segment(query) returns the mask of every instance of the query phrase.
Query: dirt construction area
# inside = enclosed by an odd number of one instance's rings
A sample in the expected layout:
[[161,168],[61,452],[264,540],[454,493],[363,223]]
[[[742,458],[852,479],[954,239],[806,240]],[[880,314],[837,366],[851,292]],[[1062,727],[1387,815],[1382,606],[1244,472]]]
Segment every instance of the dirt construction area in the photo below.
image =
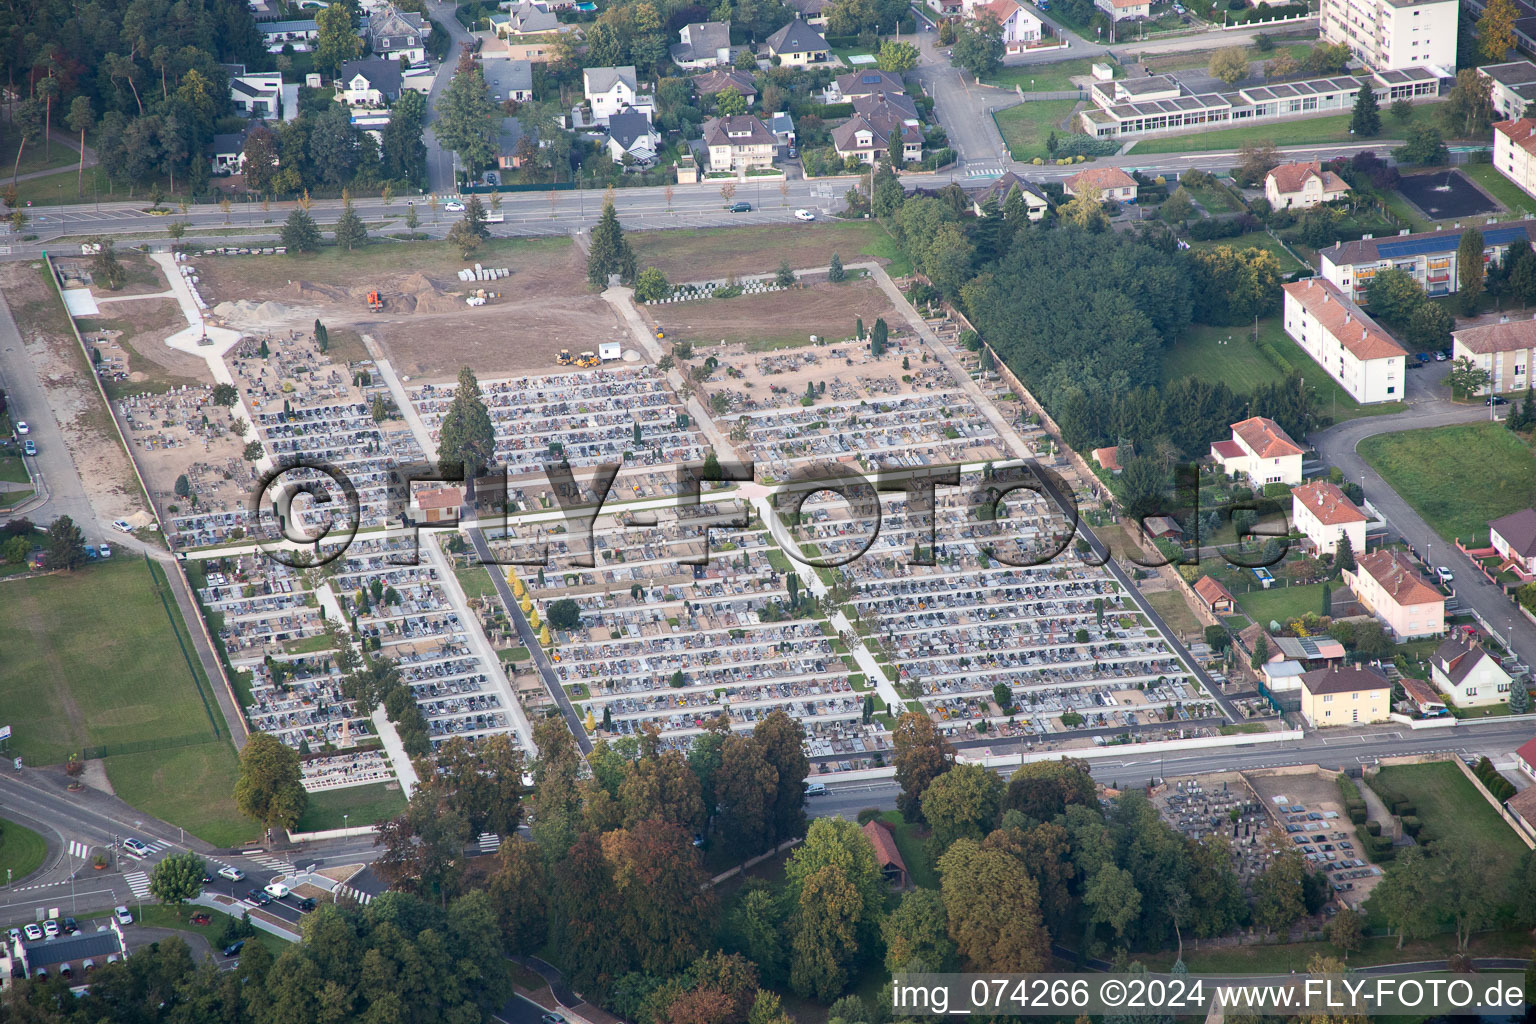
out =
[[810,344],[810,336],[839,341],[854,336],[857,320],[862,317],[867,331],[880,316],[892,323],[895,314],[887,297],[873,281],[867,279],[834,284],[823,281],[779,292],[640,307],[649,321],[663,330],[668,339],[706,344],[744,345],[751,352]]
[[[222,256],[197,258],[200,287],[214,307],[215,316],[232,328],[258,333],[310,328],[318,317],[331,331],[351,329],[376,341],[397,371],[409,379],[450,380],[466,365],[483,375],[503,376],[555,369],[558,350],[596,350],[599,341],[631,342],[630,335],[600,296],[586,285],[584,255],[570,239],[494,239],[470,262],[445,243],[416,243],[409,246],[379,242],[348,254],[329,248],[310,256]],[[510,272],[497,280],[459,280],[459,272],[476,264]],[[377,289],[383,310],[369,310],[368,295]],[[485,292],[485,304],[471,307],[465,300]]]

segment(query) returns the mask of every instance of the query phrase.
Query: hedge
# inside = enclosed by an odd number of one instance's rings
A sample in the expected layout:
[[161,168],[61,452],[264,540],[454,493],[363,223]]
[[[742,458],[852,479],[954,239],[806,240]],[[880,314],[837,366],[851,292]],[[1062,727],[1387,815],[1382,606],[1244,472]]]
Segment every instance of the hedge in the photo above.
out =
[[1402,824],[1405,832],[1409,835],[1414,837],[1418,836],[1422,827],[1422,821],[1416,816],[1410,815],[1402,818]]
[[1373,837],[1379,837],[1381,833],[1381,826],[1380,822],[1372,820],[1365,823],[1367,833]]

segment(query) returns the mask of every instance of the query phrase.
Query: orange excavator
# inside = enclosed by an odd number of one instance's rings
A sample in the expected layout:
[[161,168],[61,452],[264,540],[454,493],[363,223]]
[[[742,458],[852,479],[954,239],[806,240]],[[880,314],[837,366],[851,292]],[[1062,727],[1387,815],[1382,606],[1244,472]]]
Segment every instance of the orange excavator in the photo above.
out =
[[367,296],[367,302],[369,310],[374,312],[383,311],[384,305],[377,289],[370,291]]

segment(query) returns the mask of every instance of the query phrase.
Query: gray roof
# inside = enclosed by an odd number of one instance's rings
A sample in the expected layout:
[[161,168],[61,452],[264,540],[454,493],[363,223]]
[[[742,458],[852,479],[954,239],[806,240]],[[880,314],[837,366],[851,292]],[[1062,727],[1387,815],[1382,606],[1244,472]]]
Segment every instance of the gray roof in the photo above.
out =
[[799,13],[802,17],[811,18],[820,16],[826,7],[830,6],[831,0],[786,0],[788,6]]
[[399,61],[381,58],[370,58],[342,63],[338,78],[345,83],[349,83],[356,75],[362,75],[369,83],[371,87],[389,96],[398,95],[401,88],[402,77]]
[[1490,529],[1497,532],[1515,552],[1523,557],[1529,557],[1536,554],[1536,509],[1528,508],[1489,522]]
[[851,102],[856,113],[865,114],[885,108],[892,114],[896,114],[905,120],[916,121],[921,120],[914,101],[903,93],[889,94],[878,93],[872,96],[862,96],[856,98]]
[[370,41],[375,47],[389,49],[401,48],[407,45],[423,45],[425,35],[430,31],[423,24],[422,15],[411,12],[402,12],[390,4],[384,10],[368,19],[367,30]]
[[769,36],[766,42],[771,53],[794,53],[827,50],[828,46],[824,37],[806,22],[796,18]]
[[1484,66],[1478,69],[1500,84],[1519,92],[1523,87],[1536,85],[1536,63],[1524,60]]
[[632,66],[617,66],[615,67],[591,67],[584,69],[583,75],[584,87],[589,93],[606,93],[618,83],[623,82],[633,92],[638,91],[636,67]]
[[697,95],[714,95],[733,87],[743,96],[747,98],[755,97],[758,91],[750,73],[739,69],[717,67],[694,76],[689,79]]
[[703,137],[706,144],[712,146],[776,145],[777,140],[758,117],[749,114],[713,119],[703,125]]
[[217,134],[212,137],[206,150],[211,156],[232,155],[237,155],[243,152],[246,140],[253,128],[250,124],[240,132]]
[[[1382,259],[1397,259],[1412,256],[1454,252],[1458,248],[1462,234],[1461,230],[1442,230],[1364,239],[1342,243],[1319,252],[1336,266],[1378,262]],[[1511,223],[1484,227],[1483,232],[1485,249],[1506,245],[1522,235],[1536,245],[1536,218]]]
[[313,33],[319,32],[316,20],[310,19],[296,20],[276,21],[259,23],[258,27],[264,35],[274,35],[284,33],[306,32]]
[[1453,634],[1438,647],[1432,657],[1432,665],[1444,675],[1451,685],[1458,685],[1486,658],[1491,657],[1481,645],[1468,642],[1459,632]]
[[1048,198],[1039,187],[1009,170],[973,196],[973,200],[977,206],[982,206],[990,199],[995,199],[1000,208],[1013,188],[1017,185],[1023,195],[1036,197],[1041,203],[1049,204]]
[[890,72],[878,70],[862,70],[839,76],[833,81],[838,93],[845,97],[853,97],[881,92],[890,95],[904,93],[904,81],[900,75]]
[[788,112],[781,111],[772,113],[768,127],[776,137],[794,133],[795,129],[792,117]]
[[27,965],[32,970],[89,958],[105,957],[110,954],[123,952],[116,932],[109,930],[101,932],[81,932],[71,935],[31,942],[23,941]]
[[500,100],[508,98],[514,92],[528,92],[532,90],[532,63],[527,60],[519,60],[498,59],[481,61],[482,72],[494,99]]
[[526,0],[513,5],[509,12],[511,30],[521,34],[534,34],[559,30],[559,21],[554,13],[536,6]]
[[1352,667],[1334,666],[1301,674],[1302,685],[1310,692],[1317,695],[1341,693],[1372,689],[1390,689],[1391,683],[1383,674],[1375,669],[1357,664]]
[[498,153],[505,156],[510,156],[514,154],[523,135],[522,125],[519,119],[515,117],[505,117],[500,120],[497,141]]
[[730,21],[691,23],[679,30],[680,42],[670,47],[670,53],[674,61],[680,63],[713,59],[717,57],[720,50],[730,51]]
[[625,150],[629,150],[638,139],[653,134],[651,122],[644,114],[633,109],[628,109],[619,113],[611,115],[608,122],[608,135]]

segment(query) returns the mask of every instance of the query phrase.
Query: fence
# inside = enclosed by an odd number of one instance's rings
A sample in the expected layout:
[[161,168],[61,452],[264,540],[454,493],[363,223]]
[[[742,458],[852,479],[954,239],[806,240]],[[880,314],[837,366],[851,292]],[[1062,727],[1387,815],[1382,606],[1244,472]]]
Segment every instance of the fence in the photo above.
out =
[[198,665],[193,658],[182,635],[182,630],[176,625],[176,616],[172,611],[167,593],[167,581],[146,552],[143,557],[154,588],[164,608],[173,633],[180,648],[197,692],[213,731],[213,738],[217,739],[220,734],[217,718],[209,704]]
[[215,741],[205,734],[194,734],[174,737],[164,737],[84,747],[81,755],[84,760],[98,759],[119,755],[169,749],[198,746]]

